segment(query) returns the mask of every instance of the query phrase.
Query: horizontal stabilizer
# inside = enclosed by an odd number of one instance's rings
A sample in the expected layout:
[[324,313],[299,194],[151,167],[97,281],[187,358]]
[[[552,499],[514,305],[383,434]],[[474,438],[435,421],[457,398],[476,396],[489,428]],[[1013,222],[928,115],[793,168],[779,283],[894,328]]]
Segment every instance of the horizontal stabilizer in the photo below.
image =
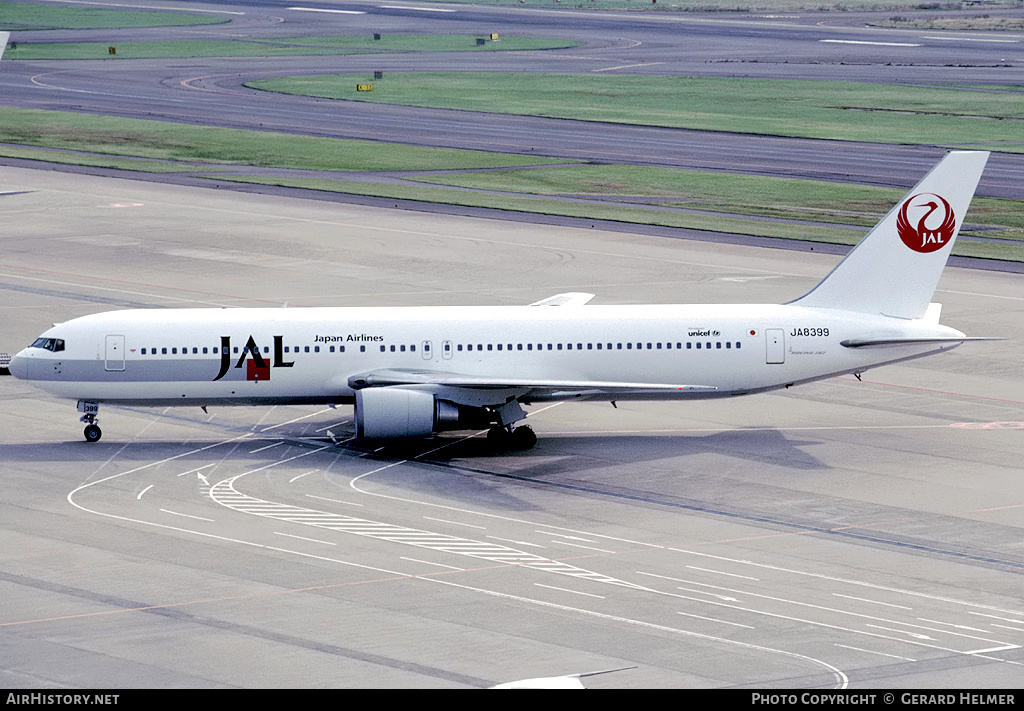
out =
[[587,303],[596,296],[593,294],[578,292],[569,292],[555,295],[529,305],[531,306],[581,306]]
[[843,347],[854,348],[898,346],[917,344],[927,344],[960,343],[968,341],[984,341],[1005,340],[998,337],[923,337],[862,339],[850,339],[840,342]]

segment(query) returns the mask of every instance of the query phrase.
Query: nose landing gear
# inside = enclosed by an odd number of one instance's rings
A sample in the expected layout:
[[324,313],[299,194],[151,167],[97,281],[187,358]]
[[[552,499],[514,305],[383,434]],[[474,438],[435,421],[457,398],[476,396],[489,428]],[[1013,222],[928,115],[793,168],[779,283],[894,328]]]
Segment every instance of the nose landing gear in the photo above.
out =
[[86,424],[84,431],[85,441],[91,443],[99,441],[102,435],[102,431],[98,425],[98,403],[83,401],[78,401],[78,411],[84,413],[80,420]]

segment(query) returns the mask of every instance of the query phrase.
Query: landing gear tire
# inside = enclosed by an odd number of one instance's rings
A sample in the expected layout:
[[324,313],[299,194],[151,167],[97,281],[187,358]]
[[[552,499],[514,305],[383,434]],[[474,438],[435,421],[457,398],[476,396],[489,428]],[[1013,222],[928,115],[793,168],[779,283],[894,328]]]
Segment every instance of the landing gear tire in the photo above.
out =
[[504,448],[508,447],[512,438],[512,435],[507,427],[498,425],[490,428],[487,433],[487,440],[488,444],[495,448]]
[[530,426],[525,425],[514,429],[511,434],[511,444],[514,449],[521,450],[528,450],[534,447],[537,442],[537,436]]
[[95,424],[90,424],[85,427],[84,432],[85,440],[90,443],[99,441],[102,435],[102,432],[99,426]]

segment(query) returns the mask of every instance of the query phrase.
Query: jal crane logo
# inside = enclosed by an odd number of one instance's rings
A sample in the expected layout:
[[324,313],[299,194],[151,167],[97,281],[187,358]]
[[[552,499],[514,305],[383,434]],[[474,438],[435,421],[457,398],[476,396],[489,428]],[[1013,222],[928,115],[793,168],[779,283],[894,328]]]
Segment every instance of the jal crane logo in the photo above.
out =
[[[948,201],[936,194],[922,193],[913,196],[904,202],[897,217],[897,232],[905,245],[916,252],[925,253],[934,252],[946,246],[952,238],[955,230],[956,222],[954,213]],[[916,225],[912,224],[910,210],[914,211],[913,215],[916,219]]]

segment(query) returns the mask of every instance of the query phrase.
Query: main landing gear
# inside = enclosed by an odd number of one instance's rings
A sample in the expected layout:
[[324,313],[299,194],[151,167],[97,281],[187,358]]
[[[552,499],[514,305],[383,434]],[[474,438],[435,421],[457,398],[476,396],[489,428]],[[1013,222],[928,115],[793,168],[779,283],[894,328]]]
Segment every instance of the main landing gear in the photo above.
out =
[[98,425],[98,403],[78,401],[78,411],[85,413],[79,420],[85,423],[84,434],[86,442],[92,443],[99,441],[102,435],[102,431]]
[[527,425],[514,428],[510,425],[506,426],[498,425],[489,429],[487,435],[487,442],[497,449],[529,450],[537,443],[537,436],[531,427]]

